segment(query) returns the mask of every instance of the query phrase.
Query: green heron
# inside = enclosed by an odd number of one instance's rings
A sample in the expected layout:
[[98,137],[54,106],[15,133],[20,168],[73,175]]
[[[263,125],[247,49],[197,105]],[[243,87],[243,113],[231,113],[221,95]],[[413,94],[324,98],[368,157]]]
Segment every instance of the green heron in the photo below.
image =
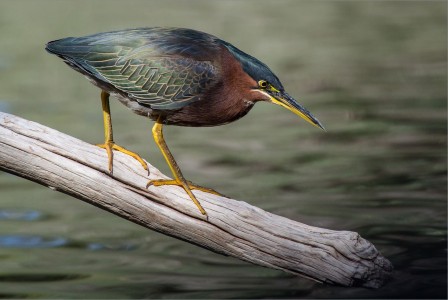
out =
[[154,139],[166,160],[174,176],[174,180],[150,180],[147,186],[177,185],[182,187],[196,205],[202,214],[207,215],[191,190],[197,189],[212,193],[217,192],[193,184],[185,179],[164,140],[162,130],[163,125],[172,125],[196,127],[222,125],[236,120],[246,115],[257,101],[265,101],[279,105],[298,115],[313,125],[323,129],[321,123],[306,109],[286,93],[277,76],[263,63],[232,45],[212,35],[195,30],[179,28],[140,28],[127,30],[99,33],[83,37],[69,37],[49,42],[46,46],[46,50],[62,58],[69,66],[86,76],[91,82],[102,90],[101,97],[104,122],[105,143],[98,145],[107,151],[109,173],[113,171],[113,149],[135,157],[147,171],[147,165],[139,155],[115,144],[113,137],[109,100],[110,93],[134,112],[156,121],[152,131]]

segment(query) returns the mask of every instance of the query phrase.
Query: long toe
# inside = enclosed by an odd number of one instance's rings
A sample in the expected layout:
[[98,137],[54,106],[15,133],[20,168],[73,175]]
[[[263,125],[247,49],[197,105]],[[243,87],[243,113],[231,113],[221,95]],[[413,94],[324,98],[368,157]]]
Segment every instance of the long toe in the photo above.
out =
[[97,144],[97,146],[106,150],[108,155],[108,166],[110,174],[114,173],[113,172],[113,150],[119,151],[132,157],[138,161],[148,173],[149,176],[149,170],[146,162],[136,153],[126,149],[112,142],[107,142],[103,144]]
[[203,215],[207,215],[206,211],[203,208],[195,196],[195,195],[190,191],[195,189],[219,195],[220,194],[211,189],[208,189],[193,185],[192,185],[190,181],[189,181],[185,184],[176,180],[168,179],[159,179],[155,180],[151,180],[147,183],[146,188],[147,188],[152,185],[157,187],[167,185],[173,185],[181,187],[185,190],[186,194],[187,193]]
[[112,175],[113,173],[113,153],[112,148],[113,150],[113,144],[109,142],[110,143],[98,144],[97,145],[97,146],[106,150],[108,157],[108,169],[110,174]]
[[[156,180],[150,180],[146,186],[147,188],[152,185],[155,186],[171,185],[184,186],[179,182],[175,180],[167,179],[158,179]],[[226,197],[226,196],[210,188],[203,187],[195,184],[190,181],[187,181],[188,187],[192,190],[199,190],[207,193],[214,194],[219,196]]]
[[146,162],[142,159],[140,155],[116,144],[113,144],[113,149],[128,155],[132,157],[137,160],[148,173],[149,176],[149,170]]

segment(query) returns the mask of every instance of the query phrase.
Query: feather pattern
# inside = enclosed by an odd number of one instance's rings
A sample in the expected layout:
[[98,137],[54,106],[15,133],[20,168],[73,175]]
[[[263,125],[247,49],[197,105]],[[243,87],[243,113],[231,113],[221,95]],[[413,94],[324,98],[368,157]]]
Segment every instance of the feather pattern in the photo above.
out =
[[215,65],[213,60],[219,48],[219,40],[208,34],[188,29],[146,28],[96,34],[84,37],[76,38],[71,37],[48,43],[46,49],[64,59],[69,65],[85,74],[94,80],[109,84],[140,104],[157,110],[175,110],[201,99],[206,91],[220,79],[219,69]]

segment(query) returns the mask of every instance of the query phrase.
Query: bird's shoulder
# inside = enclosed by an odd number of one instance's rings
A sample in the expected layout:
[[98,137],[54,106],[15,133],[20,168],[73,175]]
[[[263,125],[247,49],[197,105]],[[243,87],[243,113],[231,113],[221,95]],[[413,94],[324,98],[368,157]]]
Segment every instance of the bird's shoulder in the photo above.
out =
[[219,41],[214,37],[205,33],[188,29],[148,28],[137,29],[96,34],[84,37],[63,39],[47,44],[47,50],[63,58],[68,64],[84,71],[95,79],[103,81],[110,84],[141,104],[157,109],[178,109],[191,102],[198,100],[203,93],[218,80],[220,70],[215,60],[220,46]]
[[220,49],[221,41],[215,37],[209,34],[191,29],[177,28],[163,28],[155,27],[153,28],[141,28],[99,33],[81,37],[71,37],[53,41],[48,43],[46,49],[51,52],[56,54],[69,56],[75,59],[83,59],[87,61],[98,57],[94,55],[105,55],[109,54],[114,56],[118,59],[124,59],[134,57],[150,57],[159,58],[176,56],[201,61],[208,61],[213,62]]

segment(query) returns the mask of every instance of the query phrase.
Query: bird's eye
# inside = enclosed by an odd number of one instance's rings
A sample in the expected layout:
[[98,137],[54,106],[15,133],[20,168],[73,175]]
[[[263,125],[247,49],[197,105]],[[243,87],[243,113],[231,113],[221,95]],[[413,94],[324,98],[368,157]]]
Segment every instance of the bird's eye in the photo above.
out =
[[258,83],[259,87],[264,88],[266,88],[268,85],[267,81],[263,80],[260,80]]

